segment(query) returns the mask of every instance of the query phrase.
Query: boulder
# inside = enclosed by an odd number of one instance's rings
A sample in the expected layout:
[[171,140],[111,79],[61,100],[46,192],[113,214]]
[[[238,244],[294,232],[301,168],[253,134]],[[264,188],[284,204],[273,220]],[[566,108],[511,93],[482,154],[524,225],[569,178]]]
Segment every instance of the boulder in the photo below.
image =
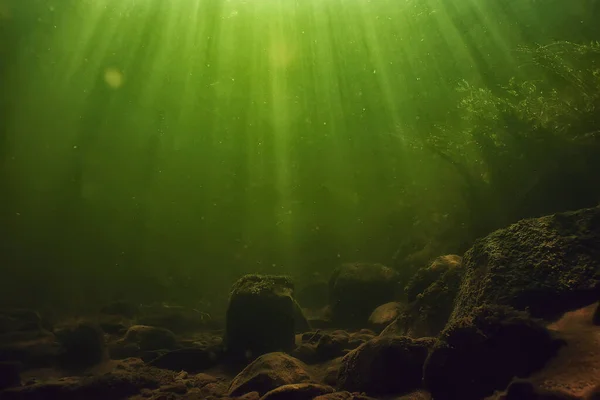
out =
[[496,390],[503,390],[514,377],[525,377],[542,368],[557,352],[565,342],[554,338],[550,332],[539,322],[530,318],[528,314],[506,306],[486,305],[474,309],[470,317],[452,320],[441,334],[426,361],[423,372],[425,386],[436,400],[456,399],[469,400],[478,400],[490,395]]
[[427,357],[429,349],[433,344],[433,339],[415,339],[399,336],[386,336],[373,339],[349,353],[344,357],[338,377],[338,388],[342,390],[364,392],[370,395],[378,395],[401,394],[420,388],[421,384],[423,366]]
[[303,383],[312,381],[312,378],[307,371],[304,363],[284,353],[277,352],[262,355],[252,362],[233,379],[229,388],[229,396],[240,396],[244,394],[256,391],[262,396],[268,392],[284,385]]
[[384,329],[381,335],[404,335],[412,337],[429,337],[436,336],[444,329],[454,308],[454,303],[464,275],[460,257],[450,255],[439,257],[429,266],[418,271],[406,289],[411,294],[406,296],[412,301],[400,310],[398,318]]
[[227,354],[235,358],[253,358],[262,354],[277,351],[292,351],[295,345],[295,331],[301,311],[293,298],[293,285],[289,279],[283,276],[263,275],[246,275],[238,280],[233,286],[226,317],[226,329],[224,342]]
[[600,207],[596,207],[537,218],[522,220],[504,229],[498,230],[484,238],[477,240],[473,246],[464,256],[465,276],[457,297],[452,319],[467,317],[478,307],[485,304],[507,305],[519,310],[528,310],[532,316],[554,321],[565,313],[597,302],[600,297]]
[[376,307],[394,300],[398,292],[398,273],[392,269],[380,264],[355,263],[351,264],[345,264],[335,270],[329,282],[330,303],[333,323],[341,327],[361,327],[366,325],[369,317]]
[[426,267],[420,269],[413,275],[404,289],[408,302],[412,302],[416,299],[418,295],[423,293],[430,285],[439,280],[441,276],[449,270],[453,269],[460,268],[462,264],[462,258],[457,255],[444,255],[437,258]]
[[330,386],[312,383],[301,383],[299,384],[290,384],[281,386],[268,392],[259,399],[262,400],[312,400],[316,397],[324,394],[333,393],[334,389]]

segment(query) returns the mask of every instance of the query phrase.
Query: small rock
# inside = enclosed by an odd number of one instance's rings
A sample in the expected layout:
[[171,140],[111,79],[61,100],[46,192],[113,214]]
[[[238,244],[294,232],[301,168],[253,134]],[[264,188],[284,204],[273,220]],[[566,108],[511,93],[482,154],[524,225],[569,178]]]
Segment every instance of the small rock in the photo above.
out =
[[113,335],[124,335],[131,324],[128,320],[120,316],[110,315],[101,315],[98,319],[98,325],[105,333]]
[[195,387],[202,387],[212,383],[216,383],[220,380],[219,379],[211,375],[204,373],[199,373],[195,375],[194,374],[193,380],[192,378],[194,388]]
[[330,334],[326,334],[321,337],[318,342],[316,347],[316,351],[319,359],[323,360],[327,360],[335,358],[341,356],[346,348],[349,342],[349,336],[347,336],[347,333],[342,334],[334,332]]
[[336,364],[327,368],[325,375],[323,379],[324,383],[331,386],[337,386],[338,381],[338,377],[340,369],[340,365]]
[[320,359],[317,354],[316,345],[306,344],[304,343],[295,348],[291,355],[296,358],[308,364],[312,364],[316,363],[320,361]]
[[261,396],[260,395],[258,392],[251,392],[236,398],[236,400],[259,400]]
[[368,322],[369,324],[375,331],[380,332],[384,329],[398,317],[403,307],[401,303],[397,302],[390,302],[380,306],[376,308],[370,316]]
[[167,369],[175,371],[183,370],[189,372],[193,372],[203,370],[213,366],[220,360],[220,353],[219,349],[201,348],[184,348],[171,351],[161,355],[154,359],[149,364],[158,368]]
[[310,382],[312,378],[307,371],[305,365],[300,361],[284,353],[277,352],[263,355],[259,357],[250,364],[234,378],[230,385],[229,392],[229,396],[237,396],[254,391],[258,392],[262,395],[278,387],[289,384]]
[[320,331],[315,331],[317,332],[310,331],[312,332],[307,332],[303,333],[301,338],[303,343],[311,343],[316,344],[318,341],[323,335],[324,334]]
[[123,341],[126,343],[134,343],[138,345],[140,350],[174,349],[177,345],[176,336],[170,331],[163,328],[141,325],[134,325],[128,329]]
[[335,392],[333,388],[329,386],[311,383],[302,383],[298,384],[290,384],[281,386],[268,392],[263,397],[262,395],[261,400],[311,400],[320,395],[326,394]]
[[360,393],[351,393],[347,391],[342,391],[340,392],[336,392],[315,397],[314,400],[377,400]]
[[186,385],[182,383],[176,383],[178,384],[165,385],[160,387],[160,392],[174,393],[179,394],[185,394],[189,391]]

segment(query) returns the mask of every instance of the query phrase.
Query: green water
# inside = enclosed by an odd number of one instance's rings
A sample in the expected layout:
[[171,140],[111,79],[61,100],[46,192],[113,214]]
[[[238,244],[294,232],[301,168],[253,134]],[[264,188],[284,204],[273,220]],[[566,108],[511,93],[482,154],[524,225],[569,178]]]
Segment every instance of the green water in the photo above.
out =
[[[0,0],[0,223],[3,302],[41,302],[72,307],[125,295],[148,301],[190,302],[222,295],[234,279],[247,272],[292,274],[300,283],[319,273],[324,279],[342,261],[374,261],[410,272],[432,256],[465,251],[475,238],[520,218],[596,204],[599,197],[599,128],[600,49],[591,42],[600,40],[600,1],[467,0]],[[511,120],[498,113],[505,103],[512,106]]]

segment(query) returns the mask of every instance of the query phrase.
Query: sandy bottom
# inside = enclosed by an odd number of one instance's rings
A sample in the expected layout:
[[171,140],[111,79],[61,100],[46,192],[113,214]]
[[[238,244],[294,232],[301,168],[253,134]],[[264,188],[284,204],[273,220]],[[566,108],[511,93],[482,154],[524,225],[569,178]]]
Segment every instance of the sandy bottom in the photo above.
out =
[[593,305],[566,314],[558,321],[547,328],[557,332],[567,341],[568,345],[562,348],[557,357],[550,361],[546,368],[532,376],[531,381],[546,389],[559,390],[578,396],[582,396],[589,390],[600,383],[600,327],[592,324],[592,317],[597,305]]

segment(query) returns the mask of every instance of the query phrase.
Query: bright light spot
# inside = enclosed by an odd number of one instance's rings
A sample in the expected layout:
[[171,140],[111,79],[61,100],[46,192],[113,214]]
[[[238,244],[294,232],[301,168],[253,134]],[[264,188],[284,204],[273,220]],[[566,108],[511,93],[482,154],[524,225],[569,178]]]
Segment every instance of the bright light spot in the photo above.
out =
[[111,88],[116,89],[120,88],[124,82],[124,76],[122,72],[116,68],[107,68],[104,73],[104,80]]

